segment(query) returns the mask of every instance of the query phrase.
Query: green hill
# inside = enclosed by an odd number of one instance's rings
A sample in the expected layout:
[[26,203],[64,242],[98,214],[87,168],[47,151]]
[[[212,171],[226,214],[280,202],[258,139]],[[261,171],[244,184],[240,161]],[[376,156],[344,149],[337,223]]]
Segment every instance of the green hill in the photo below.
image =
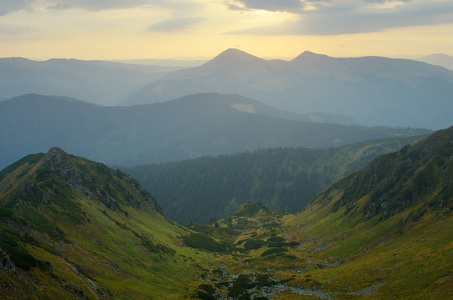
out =
[[67,154],[58,148],[52,148],[48,153],[29,155],[0,172],[0,282],[2,299],[100,299],[179,299],[197,284],[198,274],[208,268],[208,263],[217,261],[210,253],[199,254],[180,243],[182,236],[189,234],[188,230],[174,223],[163,215],[160,207],[149,193],[142,189],[135,179],[119,171],[115,171],[101,164]]

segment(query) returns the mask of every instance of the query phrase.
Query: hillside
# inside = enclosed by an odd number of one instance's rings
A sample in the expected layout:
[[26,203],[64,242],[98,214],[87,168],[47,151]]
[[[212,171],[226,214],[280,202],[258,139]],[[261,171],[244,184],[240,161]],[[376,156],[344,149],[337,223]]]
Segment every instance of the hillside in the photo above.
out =
[[448,129],[438,131],[415,145],[405,147],[398,152],[378,157],[366,168],[335,184],[326,192],[318,197],[309,207],[293,218],[288,219],[286,230],[292,230],[291,238],[308,241],[306,247],[318,258],[323,257],[327,261],[331,258],[339,258],[340,264],[316,272],[316,276],[322,276],[331,281],[334,288],[350,290],[348,285],[375,286],[380,298],[404,298],[437,299],[451,297],[453,290],[452,280],[453,268],[451,257],[453,224],[453,179],[452,163],[453,143],[453,126]]
[[208,253],[200,254],[180,244],[181,236],[190,233],[187,229],[177,225],[162,215],[160,207],[149,193],[142,189],[136,180],[122,172],[109,169],[105,165],[67,154],[58,148],[53,148],[47,153],[34,154],[27,156],[0,172],[0,282],[2,299],[28,299],[32,296],[37,299],[132,299],[181,299],[189,290],[197,286],[197,275],[208,267],[207,262],[214,263],[217,259]]
[[30,94],[0,102],[0,169],[30,153],[43,152],[54,146],[59,146],[71,153],[101,162],[123,166],[179,160],[206,155],[217,155],[270,147],[291,146],[322,147],[337,146],[370,139],[386,138],[398,136],[409,136],[425,134],[430,131],[405,128],[395,128],[355,126],[343,126],[333,124],[295,121],[299,116],[270,107],[253,100],[236,95],[205,94],[188,96],[171,101],[149,105],[126,107],[103,107],[70,98]]
[[275,60],[265,60],[236,49],[228,49],[201,66],[169,73],[160,79],[140,89],[124,100],[123,105],[152,103],[171,100],[185,95],[208,92],[235,93],[261,101],[284,110],[300,113],[310,113],[317,112],[347,115],[364,125],[397,126],[437,129],[449,127],[453,122],[452,116],[447,112],[453,109],[451,100],[453,93],[453,72],[444,68],[417,61],[381,57],[335,58],[306,51],[291,61]]
[[212,287],[217,293],[238,297],[268,299],[278,298],[287,299],[313,298],[318,299],[451,299],[453,292],[452,234],[453,230],[453,127],[436,132],[415,145],[405,147],[397,152],[380,156],[372,161],[368,167],[339,181],[296,215],[278,215],[255,203],[250,203],[243,206],[234,214],[211,225],[195,226],[196,229],[231,242],[238,251],[234,265],[238,276],[230,273],[212,273],[204,284]]
[[240,205],[252,200],[257,200],[274,210],[295,213],[336,181],[365,167],[372,159],[382,154],[397,151],[407,144],[412,144],[421,139],[420,137],[368,141],[336,148],[322,149],[296,148],[282,148],[262,149],[249,152],[213,157],[203,157],[185,161],[120,168],[125,172],[137,178],[146,189],[152,191],[169,217],[183,224],[206,222],[232,214]]

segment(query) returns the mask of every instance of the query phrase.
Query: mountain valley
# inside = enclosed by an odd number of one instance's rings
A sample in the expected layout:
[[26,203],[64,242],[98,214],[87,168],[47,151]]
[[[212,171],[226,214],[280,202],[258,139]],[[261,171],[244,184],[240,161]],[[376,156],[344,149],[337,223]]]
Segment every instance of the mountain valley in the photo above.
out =
[[453,293],[452,237],[453,127],[434,133],[412,146],[406,146],[395,152],[377,157],[365,168],[338,181],[298,213],[293,215],[275,212],[256,202],[245,203],[234,213],[209,225],[195,225],[188,229],[166,218],[154,198],[140,187],[137,181],[119,170],[115,171],[102,164],[67,154],[57,147],[47,153],[28,155],[0,172],[1,234],[1,292],[9,298],[24,299],[31,294],[41,298],[125,298],[178,299],[187,298],[210,299],[299,299],[303,297],[322,299],[383,299],[394,298],[447,299]]
[[120,167],[123,171],[136,177],[146,189],[153,192],[166,214],[174,220],[186,225],[193,223],[205,223],[232,214],[241,205],[251,200],[259,201],[273,210],[294,213],[298,211],[316,196],[336,181],[363,168],[373,159],[382,154],[397,151],[404,146],[418,141],[423,137],[409,137],[367,141],[339,147],[324,149],[296,148],[270,148],[216,157],[204,157],[183,161],[131,167]]

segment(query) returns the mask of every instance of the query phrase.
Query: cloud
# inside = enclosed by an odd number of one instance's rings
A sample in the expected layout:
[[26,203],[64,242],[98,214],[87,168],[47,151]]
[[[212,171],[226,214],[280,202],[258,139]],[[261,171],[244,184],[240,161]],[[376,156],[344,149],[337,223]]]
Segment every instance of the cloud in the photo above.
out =
[[79,8],[88,10],[93,11],[99,11],[113,9],[119,9],[130,8],[148,4],[152,4],[153,1],[141,0],[126,0],[128,1],[120,0],[58,0],[53,2],[56,4],[48,8],[55,9],[62,9]]
[[316,0],[307,0],[303,9],[296,13],[298,16],[296,20],[286,21],[271,27],[264,27],[252,28],[235,31],[229,33],[240,34],[279,35],[330,35],[349,34],[381,31],[388,29],[415,26],[445,24],[449,24],[453,23],[453,2],[449,0],[423,0],[419,1],[407,0],[400,1],[392,0],[362,0],[350,1],[332,0],[328,1]]
[[18,40],[30,37],[30,36],[38,31],[34,28],[33,28],[26,26],[21,26],[6,24],[0,24],[0,36],[1,36],[8,39],[9,40]]
[[274,11],[272,12],[279,11],[288,11],[290,12],[295,11],[299,11],[302,7],[302,2],[299,0],[238,0],[236,1],[226,1],[225,3],[230,10],[254,10],[258,9],[261,10]]
[[13,11],[21,10],[22,9],[26,9],[29,5],[30,1],[24,0],[1,0],[0,3],[0,16],[5,15]]
[[168,32],[186,30],[195,25],[205,20],[203,19],[205,18],[193,17],[187,17],[189,18],[184,18],[172,19],[156,23],[150,26],[148,29],[149,32],[160,31]]
[[201,5],[191,0],[54,0],[54,4],[48,8],[53,9],[67,9],[76,8],[83,9],[91,11],[99,11],[115,9],[124,9],[137,7],[142,6],[153,6],[165,8],[170,9],[176,11],[187,11],[195,9],[200,7]]

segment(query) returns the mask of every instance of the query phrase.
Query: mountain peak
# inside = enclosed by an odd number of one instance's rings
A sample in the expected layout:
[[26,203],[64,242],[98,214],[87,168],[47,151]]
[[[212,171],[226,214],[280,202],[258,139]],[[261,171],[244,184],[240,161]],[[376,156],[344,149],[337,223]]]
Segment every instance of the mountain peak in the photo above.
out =
[[54,172],[63,180],[73,187],[80,190],[83,185],[83,177],[75,161],[65,151],[58,147],[52,147],[44,157],[43,161],[44,161],[43,168]]
[[[26,174],[28,179],[22,183],[21,191],[28,191],[36,195],[53,194],[53,198],[67,198],[79,193],[92,200],[97,199],[103,207],[109,208],[113,211],[121,211],[125,207],[132,207],[143,210],[150,209],[159,214],[162,214],[162,209],[153,197],[145,190],[140,185],[136,179],[118,170],[113,170],[101,163],[94,162],[84,158],[68,154],[60,148],[54,146],[46,154],[34,155],[30,155],[13,164],[7,168],[8,172],[4,171],[0,172],[0,180],[10,176],[14,179],[18,172],[27,167],[34,170],[35,177],[29,169]],[[3,197],[0,190],[0,198]],[[21,175],[22,180],[26,177]],[[28,167],[35,164],[35,167]],[[35,197],[30,195],[31,198]]]
[[247,57],[251,58],[250,57],[258,58],[246,52],[236,48],[228,48],[228,49],[222,52],[218,55],[217,54],[216,58],[223,57],[234,57],[239,58],[243,57],[243,58]]
[[264,60],[241,50],[234,48],[229,48],[218,55],[211,60],[204,64],[203,66],[229,67],[236,67],[253,64],[259,63]]
[[306,50],[298,56],[292,60],[290,61],[293,62],[312,61],[316,60],[317,61],[332,58],[328,56],[323,54],[319,54]]

